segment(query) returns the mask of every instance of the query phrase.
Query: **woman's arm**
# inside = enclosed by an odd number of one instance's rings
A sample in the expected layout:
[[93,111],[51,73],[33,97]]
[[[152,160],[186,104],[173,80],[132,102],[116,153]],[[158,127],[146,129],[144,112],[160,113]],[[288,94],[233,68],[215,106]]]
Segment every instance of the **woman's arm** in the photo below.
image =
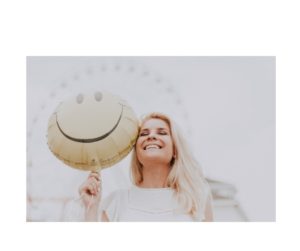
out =
[[[85,221],[90,221],[92,222],[99,221],[98,217],[99,213],[98,212],[98,208],[94,207],[96,208],[91,208],[87,211],[86,209],[85,214]],[[101,211],[101,222],[109,222],[109,220],[105,211]]]
[[101,200],[102,187],[101,184],[101,178],[100,173],[96,172],[91,172],[88,177],[86,181],[81,185],[79,189],[79,193],[80,195],[85,208],[85,221],[96,221],[98,220],[99,212],[99,204]]
[[92,222],[98,221],[98,206],[91,206],[93,207],[89,207],[85,208],[85,221]]

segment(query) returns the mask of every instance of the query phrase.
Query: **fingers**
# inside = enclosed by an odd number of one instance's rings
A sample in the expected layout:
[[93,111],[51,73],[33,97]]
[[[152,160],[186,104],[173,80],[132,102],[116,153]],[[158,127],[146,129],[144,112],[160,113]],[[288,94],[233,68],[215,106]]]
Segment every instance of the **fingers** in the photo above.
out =
[[90,181],[93,185],[93,188],[97,190],[98,192],[102,184],[101,175],[99,172],[93,171],[89,174],[88,181],[89,183]]
[[89,176],[87,183],[88,183],[88,189],[90,193],[95,195],[99,192],[100,192],[101,185],[101,181],[99,173],[92,172]]
[[94,195],[98,195],[97,194],[99,191],[96,185],[97,184],[92,183],[87,186],[87,190],[88,190],[90,194]]
[[89,178],[94,178],[98,180],[101,180],[101,174],[98,172],[92,171],[89,175],[88,179]]
[[92,186],[92,188],[96,190],[97,191],[99,191],[101,186],[101,181],[94,178],[89,178],[87,182],[88,182],[88,184]]
[[101,185],[102,187],[101,177],[100,173],[96,172],[91,172],[88,177],[86,181],[80,186],[79,190],[79,194],[82,195],[82,193],[86,193],[88,195],[93,195],[97,196],[100,191],[101,194]]

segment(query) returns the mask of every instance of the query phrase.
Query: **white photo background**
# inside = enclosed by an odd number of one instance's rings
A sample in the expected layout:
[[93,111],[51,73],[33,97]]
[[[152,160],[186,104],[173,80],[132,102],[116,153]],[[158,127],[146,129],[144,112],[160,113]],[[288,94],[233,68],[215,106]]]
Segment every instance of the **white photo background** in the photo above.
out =
[[[68,167],[53,156],[48,148],[46,139],[48,119],[58,104],[68,97],[92,90],[105,90],[118,95],[127,100],[139,117],[143,114],[154,111],[166,112],[178,123],[191,145],[193,153],[201,164],[214,192],[214,201],[215,217],[217,221],[275,221],[275,79],[274,58],[266,57],[118,57],[29,57],[27,61],[27,221],[64,221],[63,212],[67,204],[78,196],[78,186],[87,178],[88,173]],[[130,155],[111,168],[102,171],[104,197],[114,190],[130,186],[129,169]]]

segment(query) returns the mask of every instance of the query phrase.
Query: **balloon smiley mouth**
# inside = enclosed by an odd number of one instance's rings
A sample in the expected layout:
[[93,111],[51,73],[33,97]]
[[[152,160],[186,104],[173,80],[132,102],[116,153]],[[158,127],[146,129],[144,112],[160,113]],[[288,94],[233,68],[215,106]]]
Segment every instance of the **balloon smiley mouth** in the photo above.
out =
[[120,103],[119,103],[121,106],[121,111],[118,119],[114,126],[113,125],[112,129],[100,136],[92,138],[76,138],[69,135],[64,132],[60,126],[57,117],[57,113],[56,116],[56,123],[58,128],[63,135],[70,140],[75,141],[73,142],[86,143],[93,143],[102,140],[110,135],[118,126],[121,120],[123,113],[123,109],[124,105]]

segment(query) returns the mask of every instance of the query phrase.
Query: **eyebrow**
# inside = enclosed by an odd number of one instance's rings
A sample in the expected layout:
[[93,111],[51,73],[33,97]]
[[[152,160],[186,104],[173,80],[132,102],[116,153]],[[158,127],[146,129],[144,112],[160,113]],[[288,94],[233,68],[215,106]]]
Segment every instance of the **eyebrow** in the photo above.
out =
[[169,130],[166,128],[156,128],[159,130]]
[[[168,131],[168,129],[163,127],[159,127],[161,128],[154,128],[159,131],[164,130]],[[149,128],[142,128],[141,131],[151,130]]]

